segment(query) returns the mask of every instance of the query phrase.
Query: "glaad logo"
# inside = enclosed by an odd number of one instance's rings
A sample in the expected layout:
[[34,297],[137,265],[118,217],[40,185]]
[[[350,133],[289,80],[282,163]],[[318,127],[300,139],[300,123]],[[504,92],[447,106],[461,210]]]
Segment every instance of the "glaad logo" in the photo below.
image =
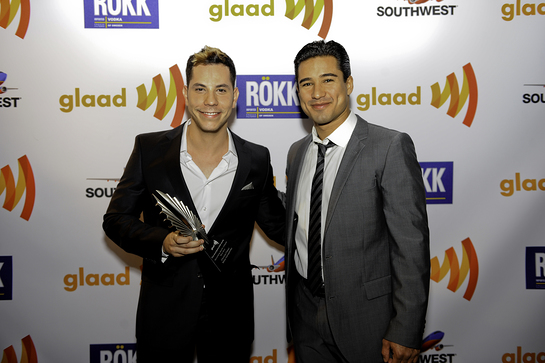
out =
[[12,256],[0,256],[0,300],[12,300],[13,293],[13,261]]
[[545,247],[526,247],[526,289],[545,289]]
[[520,190],[529,191],[536,191],[538,190],[545,191],[545,178],[541,179],[527,179],[521,180],[521,176],[520,173],[515,173],[515,179],[505,179],[501,181],[500,186],[501,191],[500,194],[506,197],[509,197],[513,195],[515,191],[522,191]]
[[420,162],[426,193],[426,200],[427,204],[452,204],[453,200],[453,162]]
[[295,4],[294,0],[286,0],[286,11],[285,16],[291,20],[293,20],[299,15],[303,8],[305,8],[305,13],[303,19],[302,26],[308,30],[312,27],[323,10],[324,13],[321,27],[318,34],[322,39],[326,39],[328,33],[331,25],[333,13],[333,0],[317,0],[314,5],[314,0],[298,0],[296,4]]
[[80,97],[80,89],[75,87],[75,95],[62,95],[59,99],[59,103],[62,107],[60,109],[63,113],[68,113],[72,111],[74,107],[78,107],[82,106],[87,108],[90,107],[96,107],[97,105],[102,108],[114,106],[117,107],[126,107],[126,88],[121,88],[121,94],[115,95],[112,99],[112,95],[100,95],[98,96],[86,94]]
[[90,347],[90,363],[115,363],[119,362],[128,363],[137,363],[136,348],[136,344],[91,344]]
[[158,0],[114,0],[84,0],[85,28],[142,28],[155,29],[159,28],[159,23]]
[[502,357],[502,363],[522,363],[520,362],[529,363],[545,363],[545,352],[538,352],[540,353],[530,352],[522,353],[522,347],[518,345],[516,353],[505,353]]
[[24,40],[29,25],[30,17],[30,0],[10,0],[2,0],[0,3],[0,27],[6,29],[11,24],[20,8],[20,18],[18,27],[15,35],[19,37]]
[[171,127],[175,128],[181,124],[185,110],[185,100],[182,93],[184,85],[183,77],[178,66],[174,65],[169,69],[170,73],[170,84],[168,94],[166,92],[166,88],[162,76],[159,74],[153,78],[153,82],[149,93],[147,93],[145,84],[143,84],[137,87],[138,97],[138,102],[137,107],[144,111],[148,109],[153,103],[157,99],[156,109],[154,115],[157,119],[162,120],[168,113],[176,100],[176,107],[174,116],[171,123]]
[[1,169],[0,178],[0,194],[1,196],[5,190],[6,192],[5,200],[3,208],[11,212],[19,202],[26,190],[26,193],[24,206],[20,217],[28,221],[32,213],[35,200],[35,182],[33,172],[27,156],[25,155],[18,159],[19,171],[17,185],[15,185],[15,180],[9,164]]
[[469,127],[471,126],[476,113],[478,98],[478,91],[476,78],[470,62],[463,67],[464,75],[462,88],[460,91],[458,82],[454,72],[447,76],[445,86],[442,93],[438,82],[431,86],[432,94],[432,98],[431,105],[439,109],[450,97],[450,103],[447,113],[450,117],[454,118],[458,115],[468,99],[469,99],[467,111],[464,119],[463,124]]
[[279,75],[271,76],[249,75],[237,76],[237,83],[240,94],[237,104],[237,118],[306,118],[306,115],[302,112],[297,94],[295,79],[293,75]]
[[259,4],[251,4],[247,5],[239,4],[229,5],[229,0],[225,0],[225,12],[223,13],[223,5],[210,5],[209,12],[212,17],[210,18],[213,22],[217,22],[222,21],[223,15],[227,16],[231,15],[237,17],[246,15],[252,17],[260,15],[260,9],[263,16],[274,16],[274,0],[270,0],[269,4],[265,4],[260,7]]
[[526,16],[541,15],[545,15],[545,3],[536,4],[532,3],[521,4],[521,0],[517,0],[515,4],[508,4],[510,3],[503,4],[501,10],[503,15],[502,19],[506,21],[510,21],[514,19],[515,16],[519,16],[522,14]]
[[[37,363],[38,361],[36,350],[33,342],[29,334],[21,340],[22,344],[21,363]],[[9,346],[8,348],[4,349],[3,353],[3,357],[1,361],[3,363],[18,363],[17,357],[13,346]]]
[[446,275],[450,270],[450,279],[447,288],[455,293],[459,289],[469,273],[469,279],[464,298],[469,301],[471,300],[475,291],[477,285],[479,272],[479,266],[476,251],[469,237],[462,241],[463,253],[462,262],[459,266],[458,257],[453,247],[445,251],[445,258],[441,266],[437,257],[431,258],[431,280],[439,283]]

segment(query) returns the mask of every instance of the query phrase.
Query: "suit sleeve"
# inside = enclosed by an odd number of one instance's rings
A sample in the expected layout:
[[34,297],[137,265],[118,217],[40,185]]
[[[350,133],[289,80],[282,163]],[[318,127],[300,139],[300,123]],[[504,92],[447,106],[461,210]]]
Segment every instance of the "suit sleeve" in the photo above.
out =
[[390,237],[389,244],[392,279],[393,314],[385,338],[401,345],[413,348],[420,349],[425,322],[428,300],[430,273],[429,235],[427,219],[425,193],[421,170],[412,141],[408,135],[400,133],[393,138],[386,155],[381,184],[383,199],[383,208]]
[[168,235],[169,230],[144,223],[140,218],[142,213],[150,204],[151,195],[146,187],[144,179],[144,171],[142,165],[142,153],[141,138],[137,136],[134,148],[127,164],[123,175],[113,195],[103,221],[103,228],[109,238],[126,251],[150,260],[161,261],[161,251],[163,239]]
[[267,165],[265,181],[261,195],[256,221],[265,234],[274,241],[282,245],[285,245],[285,208],[281,199],[281,196],[274,185],[273,176],[273,171],[268,150],[267,150],[266,166]]

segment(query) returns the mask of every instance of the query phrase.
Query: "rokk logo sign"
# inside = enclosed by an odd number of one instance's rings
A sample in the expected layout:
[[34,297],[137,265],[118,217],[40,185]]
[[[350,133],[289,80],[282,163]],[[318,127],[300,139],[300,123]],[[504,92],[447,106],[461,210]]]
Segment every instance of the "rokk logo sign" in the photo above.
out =
[[545,247],[526,247],[526,289],[545,289]]
[[427,204],[452,204],[453,200],[453,162],[420,162],[426,194],[426,200]]
[[237,104],[237,118],[302,118],[307,116],[301,111],[299,100],[297,95],[295,77],[291,75],[259,76],[261,75],[242,75],[237,77],[237,84],[240,93]]
[[12,256],[0,256],[0,300],[12,300],[13,293],[13,260]]
[[0,27],[6,29],[11,24],[15,17],[18,12],[20,13],[19,24],[15,34],[23,40],[28,29],[30,18],[30,0],[2,0],[0,3]]
[[[22,350],[20,363],[38,363],[37,353],[33,342],[29,334],[21,340],[22,344]],[[9,346],[8,348],[4,349],[2,358],[1,363],[19,363],[13,346]]]
[[[450,99],[449,107],[446,114],[453,118],[457,117],[467,103],[467,110],[464,119],[462,123],[468,127],[472,125],[476,112],[478,100],[478,89],[475,74],[470,62],[463,67],[463,82],[461,90],[455,74],[452,73],[446,77],[446,82],[442,92],[438,81],[431,86],[432,95],[430,104],[436,108],[442,107],[446,101]],[[422,94],[421,91],[421,86],[417,86],[415,92],[399,92],[395,93],[387,92],[380,92],[373,86],[370,93],[366,94],[359,94],[357,97],[358,110],[362,111],[366,111],[372,106],[380,105],[384,106],[401,105],[421,105]]]
[[150,28],[155,29],[159,28],[159,21],[158,0],[84,0],[85,28]]
[[185,100],[182,93],[184,85],[184,81],[178,65],[174,65],[169,69],[170,73],[170,83],[168,93],[167,93],[163,77],[159,74],[153,78],[152,85],[149,94],[144,84],[137,87],[138,97],[137,107],[145,111],[157,100],[157,103],[154,115],[157,119],[162,120],[168,113],[176,101],[175,113],[171,123],[171,127],[176,127],[181,124],[185,110]]
[[447,288],[455,293],[458,290],[469,274],[468,284],[465,293],[463,297],[470,302],[477,286],[479,271],[479,267],[477,255],[474,247],[469,237],[462,241],[463,253],[462,261],[460,266],[458,256],[453,247],[445,251],[445,258],[441,266],[437,257],[431,258],[431,274],[430,279],[438,283],[450,272],[450,278]]
[[0,195],[6,192],[3,208],[11,212],[19,202],[26,190],[25,202],[20,217],[28,221],[32,213],[35,200],[35,184],[33,172],[29,161],[26,155],[25,155],[18,159],[18,163],[19,167],[17,184],[15,184],[15,180],[9,164],[1,169],[0,178]]
[[137,363],[136,348],[136,344],[91,344],[90,347],[90,363],[115,363],[119,362],[128,363]]

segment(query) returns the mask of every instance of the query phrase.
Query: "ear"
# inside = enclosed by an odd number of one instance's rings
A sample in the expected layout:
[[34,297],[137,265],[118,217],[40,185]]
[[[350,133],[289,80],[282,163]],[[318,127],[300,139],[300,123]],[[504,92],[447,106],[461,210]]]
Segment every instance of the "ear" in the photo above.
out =
[[233,109],[237,106],[236,105],[239,95],[239,91],[238,87],[235,87],[233,93],[233,103],[232,107]]
[[186,85],[185,84],[182,90],[182,93],[185,100],[187,106],[188,99],[187,97],[188,91],[188,89]]
[[350,95],[352,93],[353,89],[353,77],[351,76],[349,76],[346,81],[347,90],[347,94]]

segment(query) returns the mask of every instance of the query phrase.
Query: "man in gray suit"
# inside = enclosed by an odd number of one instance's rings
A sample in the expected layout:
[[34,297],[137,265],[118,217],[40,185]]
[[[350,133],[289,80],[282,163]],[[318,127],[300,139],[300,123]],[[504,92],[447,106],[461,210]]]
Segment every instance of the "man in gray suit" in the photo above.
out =
[[287,305],[289,324],[298,363],[343,362],[417,362],[425,323],[430,277],[429,238],[424,185],[414,146],[409,135],[368,123],[349,109],[349,96],[353,90],[349,58],[344,48],[334,41],[308,43],[295,57],[295,70],[301,107],[314,123],[312,134],[293,144],[289,151],[287,165],[287,241],[286,245]]

